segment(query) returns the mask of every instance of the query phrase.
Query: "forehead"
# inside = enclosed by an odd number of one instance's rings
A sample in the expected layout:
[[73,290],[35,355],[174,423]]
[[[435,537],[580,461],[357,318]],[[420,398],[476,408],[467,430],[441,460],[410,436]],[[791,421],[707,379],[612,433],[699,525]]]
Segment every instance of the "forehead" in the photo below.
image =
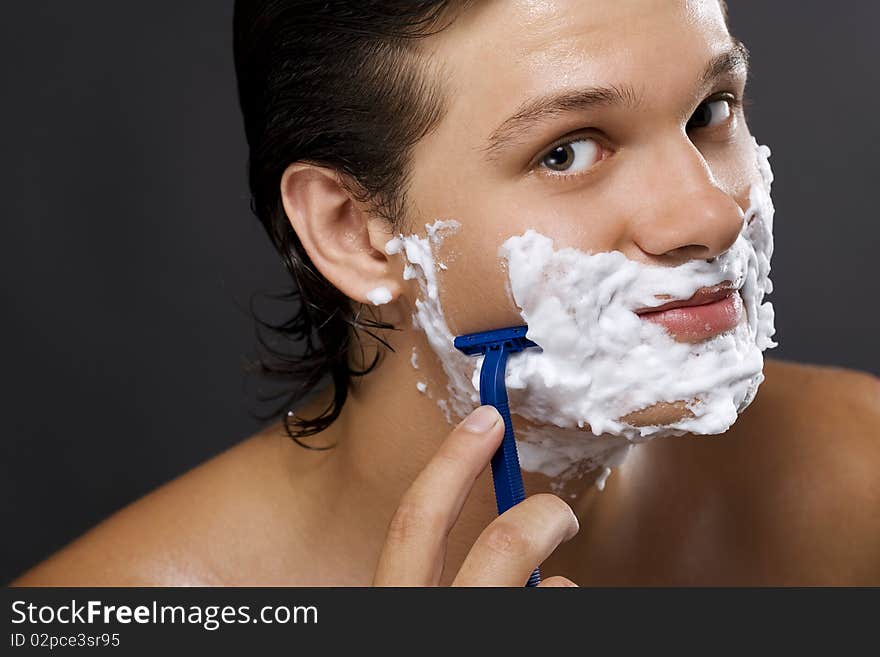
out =
[[450,99],[450,115],[460,111],[470,115],[477,107],[481,116],[500,115],[513,108],[525,97],[550,91],[580,86],[627,84],[649,92],[698,76],[707,60],[730,45],[730,39],[719,0],[480,0],[457,18],[448,29],[429,39],[425,46],[443,66]]

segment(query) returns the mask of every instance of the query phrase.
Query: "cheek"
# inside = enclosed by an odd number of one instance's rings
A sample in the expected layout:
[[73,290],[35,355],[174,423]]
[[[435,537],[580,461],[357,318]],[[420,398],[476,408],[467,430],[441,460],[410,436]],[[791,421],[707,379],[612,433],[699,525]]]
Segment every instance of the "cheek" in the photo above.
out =
[[740,133],[735,142],[712,157],[706,159],[718,186],[735,200],[743,211],[747,210],[750,204],[750,189],[753,184],[761,184],[762,179],[757,166],[755,151],[750,133],[744,129]]
[[448,237],[437,250],[438,261],[446,265],[446,269],[438,268],[438,289],[440,302],[449,328],[453,335],[458,335],[522,324],[522,319],[508,291],[506,270],[497,255],[498,247],[506,238],[484,233],[461,221],[462,227],[456,235]]
[[455,219],[462,225],[455,233],[447,235],[434,250],[437,266],[439,299],[450,331],[455,335],[520,325],[524,322],[509,290],[506,261],[498,256],[499,247],[510,237],[532,229],[552,239],[556,248],[572,247],[586,251],[607,251],[618,247],[619,227],[601,199],[586,199],[584,194],[547,190],[548,182],[533,185],[525,184],[504,186],[490,194],[482,194],[474,188],[465,209],[463,203],[449,202],[436,204],[429,214],[423,212],[423,216]]
[[477,193],[472,196],[466,212],[459,206],[457,212],[449,204],[435,217],[454,218],[462,225],[457,232],[447,236],[435,250],[438,261],[446,265],[446,269],[438,268],[438,284],[440,300],[450,331],[455,335],[521,325],[523,320],[509,290],[506,261],[498,256],[499,247],[509,238],[532,229],[552,239],[556,249],[570,247],[586,251],[607,251],[617,247],[621,227],[609,217],[614,216],[600,200],[586,198],[584,194],[547,190],[548,182],[534,184],[504,185],[490,195]]

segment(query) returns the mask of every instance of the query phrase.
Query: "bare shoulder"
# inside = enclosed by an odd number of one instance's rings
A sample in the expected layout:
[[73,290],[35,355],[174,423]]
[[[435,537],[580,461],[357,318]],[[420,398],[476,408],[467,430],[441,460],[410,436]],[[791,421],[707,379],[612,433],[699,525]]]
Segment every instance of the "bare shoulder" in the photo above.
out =
[[808,385],[814,389],[818,387],[826,390],[830,388],[839,389],[851,388],[855,391],[866,394],[876,404],[878,400],[878,386],[880,386],[880,378],[873,374],[862,370],[826,365],[813,364],[768,358],[765,362],[765,374],[768,380],[773,379],[777,381],[784,380]]
[[753,440],[764,442],[765,462],[758,475],[765,493],[765,509],[775,515],[767,520],[785,527],[791,539],[800,544],[803,557],[812,556],[812,567],[818,583],[880,583],[880,416],[880,380],[866,372],[841,368],[768,360],[765,370],[766,380],[755,402],[754,415],[749,420]]
[[201,464],[118,511],[77,539],[14,580],[11,586],[208,586],[228,584],[231,571],[244,560],[243,546],[256,547],[267,526],[272,526],[273,497],[277,497],[279,473],[266,470],[283,461],[273,455],[284,447],[283,439],[268,430],[264,430]]
[[766,379],[754,405],[754,416],[749,420],[759,419],[759,426],[771,431],[780,440],[780,451],[788,455],[794,463],[807,461],[822,466],[830,479],[839,484],[842,491],[847,491],[847,483],[859,487],[859,492],[873,492],[880,504],[880,487],[872,482],[880,482],[880,402],[880,379],[866,372],[844,368],[768,360],[765,369]]
[[833,427],[846,427],[850,435],[880,440],[880,379],[868,372],[838,367],[815,365],[768,359],[765,368],[765,381],[759,394],[760,403],[755,407],[771,412],[786,411],[778,414],[788,422],[798,425],[802,422],[819,429],[829,429]]

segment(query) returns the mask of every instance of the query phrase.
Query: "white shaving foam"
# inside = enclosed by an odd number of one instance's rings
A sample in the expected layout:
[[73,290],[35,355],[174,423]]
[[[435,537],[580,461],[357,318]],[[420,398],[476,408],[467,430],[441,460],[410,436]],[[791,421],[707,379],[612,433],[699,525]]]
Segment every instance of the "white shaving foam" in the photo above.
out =
[[[508,239],[499,247],[499,256],[506,262],[511,293],[529,330],[526,336],[540,346],[509,356],[506,381],[523,469],[566,479],[600,467],[604,468],[596,486],[602,489],[609,473],[604,469],[620,465],[633,444],[657,436],[724,433],[754,398],[763,379],[763,350],[774,347],[774,308],[762,298],[773,290],[769,275],[773,247],[770,150],[754,143],[763,184],[753,185],[741,232],[731,248],[711,260],[693,260],[676,267],[652,266],[633,261],[620,252],[589,253],[573,248],[555,249],[552,240],[532,229]],[[437,271],[433,254],[444,234],[460,227],[453,219],[425,225],[427,237],[400,235],[387,243],[386,253],[406,253],[405,279],[417,279],[421,290],[412,324],[422,329],[446,372],[448,398],[437,401],[450,424],[479,405],[479,372],[483,357],[468,357],[456,350],[437,295]],[[746,318],[735,329],[696,344],[676,342],[660,325],[640,319],[633,311],[691,297],[701,287],[714,285],[731,280],[743,299]],[[623,420],[626,415],[661,402],[685,402],[690,415],[670,424],[640,427]]]
[[604,490],[606,482],[612,471],[612,469],[606,466],[603,470],[602,474],[596,479],[595,485],[600,491]]
[[373,305],[381,305],[386,304],[391,301],[392,295],[388,288],[381,286],[369,291],[366,296]]

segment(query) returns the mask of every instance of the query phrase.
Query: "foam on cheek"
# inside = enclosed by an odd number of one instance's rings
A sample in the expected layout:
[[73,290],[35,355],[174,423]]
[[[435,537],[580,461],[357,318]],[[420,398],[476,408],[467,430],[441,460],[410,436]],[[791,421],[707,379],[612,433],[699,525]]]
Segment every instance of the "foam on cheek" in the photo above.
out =
[[[567,477],[586,468],[613,467],[621,463],[633,442],[663,435],[724,433],[753,399],[763,378],[763,350],[774,346],[773,307],[762,298],[773,289],[769,274],[773,246],[772,231],[773,209],[769,194],[772,181],[768,148],[754,144],[763,184],[753,186],[741,233],[731,248],[711,261],[691,261],[675,268],[650,266],[630,260],[620,252],[588,253],[572,248],[555,249],[552,240],[533,229],[507,239],[498,251],[508,270],[509,289],[529,329],[528,337],[541,347],[509,356],[506,381],[512,411],[519,417],[517,431],[522,467],[554,477]],[[427,238],[398,236],[385,249],[390,253],[404,250],[408,263],[403,277],[418,279],[422,292],[413,317],[414,325],[422,328],[446,371],[448,399],[438,401],[450,422],[465,415],[479,403],[479,370],[482,358],[470,358],[456,351],[437,296],[437,272],[431,252],[447,229],[458,229],[458,222],[440,221],[426,227]],[[640,319],[633,310],[691,297],[697,289],[731,280],[742,295],[747,318],[731,331],[697,344],[676,342],[660,325]],[[633,426],[622,418],[660,402],[685,402],[691,415],[669,425]]]
[[[420,290],[420,296],[415,302],[415,311],[412,317],[413,327],[422,329],[431,347],[437,354],[447,376],[447,398],[438,398],[437,402],[449,424],[454,424],[479,405],[479,392],[471,383],[475,365],[473,359],[456,350],[453,345],[454,337],[448,327],[439,301],[437,275],[440,263],[435,262],[434,255],[445,236],[460,229],[459,221],[441,219],[425,225],[426,237],[399,235],[386,243],[385,250],[388,255],[403,253],[406,259],[403,275],[404,280],[417,280]],[[413,359],[411,362],[415,368],[417,360]]]

